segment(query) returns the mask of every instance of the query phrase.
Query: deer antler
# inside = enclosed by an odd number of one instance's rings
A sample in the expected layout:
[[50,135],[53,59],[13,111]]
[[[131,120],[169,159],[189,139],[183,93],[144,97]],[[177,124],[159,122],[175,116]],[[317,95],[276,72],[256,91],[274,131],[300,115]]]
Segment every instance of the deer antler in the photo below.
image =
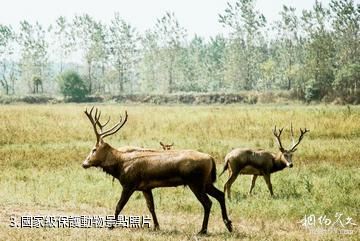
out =
[[93,118],[92,113],[92,112],[94,108],[94,105],[90,110],[90,112],[87,111],[87,107],[84,113],[86,114],[90,121],[94,129],[94,130],[97,140],[98,143],[100,139],[100,135],[98,131],[97,132],[96,124],[97,124],[99,120],[97,116],[97,109],[96,109],[94,117],[95,117],[95,119]]
[[293,145],[290,150],[291,152],[292,150],[292,152],[296,150],[295,148],[299,145],[305,134],[311,130],[306,129],[306,127],[303,131],[300,127],[300,135],[297,143],[295,144],[294,142]]
[[[110,119],[110,116],[108,120],[105,124],[101,124],[99,120],[101,115],[101,113],[97,108],[95,109],[94,118],[92,114],[94,107],[93,105],[89,113],[86,108],[85,113],[89,119],[93,126],[94,130],[97,140],[98,143],[99,141],[99,140],[106,137],[107,136],[115,134],[115,133],[121,129],[126,122],[128,117],[127,111],[125,111],[125,118],[123,122],[122,117],[121,115],[120,118],[120,119],[118,123],[117,123],[111,128],[105,131],[103,131],[103,128],[109,123]],[[100,128],[100,133],[97,129],[97,124]]]
[[292,143],[293,147],[295,144],[295,140],[294,135],[292,121],[291,123],[291,127],[290,132],[291,130]]
[[[102,131],[104,127],[108,124],[110,120],[110,115],[109,117],[105,124],[101,124],[99,119],[99,121],[97,122],[99,123],[97,123],[100,128],[101,132]],[[100,118],[101,113],[100,111],[99,118]]]
[[280,137],[284,128],[279,129],[277,133],[276,124],[273,131],[273,133],[276,138],[279,145],[279,147],[281,151],[285,150],[282,145]]

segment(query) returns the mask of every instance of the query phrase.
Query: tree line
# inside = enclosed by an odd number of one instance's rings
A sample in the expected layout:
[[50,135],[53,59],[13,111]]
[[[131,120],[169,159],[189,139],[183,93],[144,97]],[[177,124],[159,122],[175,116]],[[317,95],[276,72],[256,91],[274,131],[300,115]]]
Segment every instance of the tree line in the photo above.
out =
[[261,12],[255,8],[255,0],[235,0],[227,3],[226,7],[218,16],[218,22],[230,31],[228,36],[218,35],[206,40],[202,37],[196,35],[190,39],[185,28],[181,26],[174,13],[168,12],[158,19],[153,29],[140,33],[116,12],[108,25],[86,14],[74,16],[71,20],[61,16],[52,25],[44,26],[37,22],[21,21],[19,29],[15,30],[13,26],[0,24],[0,81],[2,94],[15,94],[42,93],[55,95],[60,93],[59,76],[70,70],[79,73],[89,94],[98,95],[111,94],[202,92],[235,92],[245,90],[267,91],[280,90],[291,91],[297,98],[309,101],[331,99],[338,97],[354,98],[360,101],[359,83],[360,79],[360,57],[359,39],[360,5],[351,0],[332,0],[327,7],[317,0],[311,9],[305,10],[298,16],[295,7],[283,6],[279,14],[279,20],[269,23]]

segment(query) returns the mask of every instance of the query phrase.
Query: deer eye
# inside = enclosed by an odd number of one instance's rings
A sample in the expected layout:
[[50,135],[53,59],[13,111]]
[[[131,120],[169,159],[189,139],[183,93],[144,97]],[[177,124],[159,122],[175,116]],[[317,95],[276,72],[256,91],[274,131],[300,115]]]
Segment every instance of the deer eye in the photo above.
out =
[[96,151],[96,149],[93,149],[92,152],[93,155]]

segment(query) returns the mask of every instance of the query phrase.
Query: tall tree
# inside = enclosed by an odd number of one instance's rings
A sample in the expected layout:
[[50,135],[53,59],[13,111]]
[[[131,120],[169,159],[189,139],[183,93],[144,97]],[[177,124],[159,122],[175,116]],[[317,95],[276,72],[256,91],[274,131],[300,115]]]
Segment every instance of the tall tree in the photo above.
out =
[[280,13],[281,19],[275,23],[277,31],[277,39],[280,44],[280,48],[278,48],[279,60],[278,64],[281,69],[281,76],[283,76],[286,82],[285,86],[287,90],[291,90],[293,79],[292,81],[293,76],[292,74],[294,66],[298,60],[297,50],[299,39],[298,35],[299,29],[299,22],[298,18],[295,13],[296,8],[286,6],[284,5],[282,10]]
[[316,1],[312,10],[304,10],[302,18],[303,22],[303,27],[307,35],[305,48],[306,50],[305,65],[305,69],[308,76],[306,95],[306,100],[316,99],[320,99],[328,93],[332,91],[332,85],[334,78],[333,59],[335,50],[332,36],[328,28],[328,24],[330,21],[330,13],[329,9],[325,8],[320,2]]
[[13,59],[14,51],[15,37],[16,38],[15,34],[11,26],[8,26],[0,24],[0,83],[4,90],[6,95],[10,94],[10,89],[14,95],[15,90],[15,80],[17,76],[17,65]]
[[106,47],[106,29],[104,25],[100,22],[95,21],[90,15],[86,14],[79,16],[75,16],[73,23],[73,30],[75,35],[78,39],[78,46],[82,51],[83,56],[85,60],[87,68],[87,79],[88,83],[89,93],[94,93],[95,77],[96,67],[100,65],[101,72],[103,73],[105,70],[105,64],[108,54]]
[[30,92],[34,93],[38,93],[40,90],[43,91],[43,80],[47,78],[48,64],[48,43],[46,37],[46,30],[37,22],[33,25],[26,21],[22,21],[20,24],[20,33],[18,37],[18,42],[20,46],[21,50],[20,68],[21,72],[22,79],[27,82]]
[[75,41],[75,36],[72,34],[71,25],[64,16],[61,16],[57,18],[54,26],[52,26],[52,30],[54,35],[54,38],[52,44],[56,52],[56,61],[58,61],[60,65],[60,69],[59,72],[62,73],[64,69],[64,66],[70,54],[74,51]]
[[335,37],[334,41],[336,52],[335,56],[336,76],[334,85],[337,90],[345,93],[342,94],[352,94],[356,92],[360,83],[359,75],[360,63],[360,20],[360,4],[355,5],[352,0],[332,0],[330,4],[332,16],[332,25]]
[[181,81],[178,85],[179,91],[196,91],[198,92],[206,90],[207,84],[205,80],[206,76],[205,68],[206,56],[206,47],[204,39],[196,35],[190,42],[188,46],[182,48],[182,54],[180,60],[179,58],[179,63],[181,71],[181,76],[180,81]]
[[131,91],[133,88],[133,82],[135,81],[136,73],[136,64],[138,63],[139,41],[140,39],[134,28],[123,20],[117,12],[111,22],[110,29],[110,37],[109,44],[111,56],[110,55],[111,64],[116,70],[118,74],[118,80],[119,92],[122,93],[124,92],[124,84],[129,82]]
[[205,66],[206,70],[206,78],[208,81],[208,86],[207,90],[214,91],[223,91],[226,87],[224,80],[225,63],[226,45],[227,45],[226,40],[222,35],[218,35],[210,39],[209,43],[207,44],[206,57]]
[[147,30],[144,35],[141,39],[141,59],[139,67],[140,67],[140,76],[142,84],[142,90],[146,92],[150,92],[159,91],[159,86],[163,85],[160,81],[160,52],[160,47],[158,41],[158,37],[155,31]]
[[[242,74],[244,79],[240,85],[240,87],[246,90],[250,90],[256,86],[256,82],[259,77],[260,72],[259,67],[259,63],[261,59],[261,53],[260,48],[262,37],[262,29],[266,24],[266,20],[263,14],[255,9],[255,0],[236,0],[234,4],[228,2],[224,14],[219,14],[219,22],[226,26],[230,27],[233,30],[232,35],[233,41],[239,42],[232,46],[240,47],[244,47],[243,52],[240,48],[235,49],[238,55],[245,55],[237,59],[244,59],[244,63],[243,70],[246,72]],[[243,63],[239,63],[241,66]]]
[[181,55],[181,48],[185,41],[186,34],[186,30],[182,27],[180,25],[174,14],[174,13],[167,12],[162,18],[158,19],[155,28],[155,32],[159,39],[159,45],[161,49],[161,58],[166,74],[166,79],[168,87],[168,92],[171,93],[175,90],[176,85],[175,81],[177,77],[175,74],[177,69],[176,63]]

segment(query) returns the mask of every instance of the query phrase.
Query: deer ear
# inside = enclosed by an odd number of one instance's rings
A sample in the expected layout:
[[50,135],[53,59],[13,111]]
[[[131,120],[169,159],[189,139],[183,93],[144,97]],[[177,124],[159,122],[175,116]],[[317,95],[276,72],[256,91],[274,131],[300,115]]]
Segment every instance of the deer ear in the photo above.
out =
[[285,150],[284,148],[280,147],[279,146],[279,150],[282,152],[286,151]]
[[296,147],[294,150],[291,151],[293,152],[297,151],[297,149]]
[[165,145],[161,142],[159,142],[161,146],[163,146]]

